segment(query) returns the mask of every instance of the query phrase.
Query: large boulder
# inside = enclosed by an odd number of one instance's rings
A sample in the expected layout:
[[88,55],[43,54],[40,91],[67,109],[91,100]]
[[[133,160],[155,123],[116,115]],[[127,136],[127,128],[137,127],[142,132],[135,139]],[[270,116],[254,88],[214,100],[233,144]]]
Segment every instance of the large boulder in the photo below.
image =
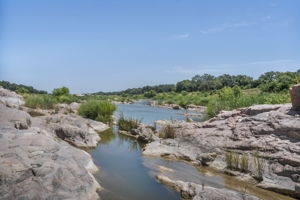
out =
[[27,129],[21,129],[15,126],[15,121],[26,123],[30,117],[23,111],[12,108],[5,107],[1,104],[0,109],[0,198],[5,200],[16,199],[83,199],[99,199],[97,191],[101,187],[95,180],[91,173],[98,169],[94,164],[90,155],[84,151],[76,148],[61,140],[59,140],[46,130],[41,127],[27,127]]
[[25,103],[23,97],[19,95],[12,91],[5,89],[4,88],[0,86],[0,103],[1,103],[10,107],[14,107],[18,108],[21,105]]
[[295,85],[291,87],[289,91],[291,96],[292,105],[292,109],[296,111],[300,111],[300,84],[296,85]]
[[[260,182],[259,186],[268,189],[285,194],[291,195],[298,198],[300,197],[300,120],[300,112],[295,111],[291,111],[291,104],[283,104],[281,105],[259,105],[231,111],[224,111],[217,116],[205,122],[200,123],[174,122],[171,126],[175,132],[175,139],[163,139],[157,140],[146,145],[143,152],[144,155],[169,157],[172,158],[185,160],[198,165],[208,165],[223,170],[227,170],[226,156],[228,151],[240,156],[247,155],[249,165],[246,171]],[[237,170],[239,173],[233,173],[238,175],[241,170],[240,164]],[[258,162],[262,163],[258,166]]]
[[197,184],[190,182],[186,182],[179,180],[173,180],[163,175],[158,175],[156,178],[161,182],[170,186],[174,188],[181,193],[181,195],[183,199],[201,200],[213,200],[222,199],[227,200],[225,199],[232,200],[259,200],[259,198],[244,193],[240,193],[232,190],[225,189],[225,188],[221,189],[203,185]]
[[39,127],[43,127],[56,136],[78,147],[90,148],[95,147],[100,140],[99,133],[106,130],[110,127],[103,123],[88,119],[82,117],[75,114],[56,114],[52,115],[41,116],[34,119],[33,124]]

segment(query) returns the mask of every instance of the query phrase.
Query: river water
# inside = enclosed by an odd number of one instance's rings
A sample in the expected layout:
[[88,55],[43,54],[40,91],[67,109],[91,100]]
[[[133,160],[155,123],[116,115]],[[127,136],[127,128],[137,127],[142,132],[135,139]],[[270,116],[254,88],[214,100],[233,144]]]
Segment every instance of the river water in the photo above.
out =
[[[134,138],[127,136],[118,133],[118,127],[114,126],[113,128],[101,134],[101,140],[98,146],[91,153],[95,163],[100,169],[95,175],[96,179],[104,189],[100,193],[101,199],[106,200],[137,200],[141,199],[146,200],[175,200],[180,199],[180,194],[171,188],[165,185],[160,183],[155,180],[155,174],[159,174],[159,167],[162,166],[174,170],[178,179],[183,180],[191,181],[196,183],[208,185],[219,188],[228,188],[243,192],[247,188],[246,192],[256,195],[265,200],[271,200],[290,199],[290,198],[260,189],[248,184],[243,183],[229,176],[224,175],[207,168],[196,168],[186,163],[156,158],[151,158],[142,156],[142,148],[143,144],[137,142]],[[117,104],[117,110],[114,114],[117,119],[121,112],[126,117],[132,117],[136,119],[141,119],[143,123],[151,125],[157,120],[185,120],[184,111],[167,109],[148,106],[145,102],[141,102],[134,104]],[[193,120],[197,121],[202,120],[193,116]]]

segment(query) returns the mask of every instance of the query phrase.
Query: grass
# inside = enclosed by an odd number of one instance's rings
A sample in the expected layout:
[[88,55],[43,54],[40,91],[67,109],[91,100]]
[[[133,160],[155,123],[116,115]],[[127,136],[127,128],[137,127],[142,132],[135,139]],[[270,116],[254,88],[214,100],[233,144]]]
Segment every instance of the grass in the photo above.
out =
[[233,169],[233,154],[235,154],[231,151],[226,151],[225,156],[226,164],[228,169]]
[[246,172],[248,172],[249,164],[249,157],[245,154],[244,153],[241,157],[241,161],[240,165],[241,167],[241,171],[245,173]]
[[234,94],[232,89],[230,88],[224,88],[219,92],[218,96],[217,96],[210,100],[208,104],[207,105],[207,114],[209,118],[216,116],[221,110],[231,110],[239,108],[246,107],[257,104],[277,104],[290,102],[290,98],[287,92],[279,93],[267,93],[249,94],[241,92],[238,96]]
[[171,125],[167,125],[163,127],[162,127],[159,133],[159,137],[162,138],[166,139],[169,138],[174,139],[175,137],[175,130]]
[[53,96],[49,95],[29,95],[25,96],[25,106],[32,108],[49,109],[53,109],[56,102],[55,98]]
[[78,110],[78,113],[83,117],[95,120],[105,123],[111,123],[112,121],[112,117],[113,113],[116,109],[115,105],[114,105],[108,101],[90,100],[88,102],[82,103]]
[[257,176],[256,178],[260,180],[262,180],[263,175],[264,161],[261,157],[260,159],[259,151],[257,150],[255,150],[253,154],[254,158],[254,161],[256,169]]
[[129,131],[130,131],[133,129],[139,128],[138,127],[141,122],[141,120],[139,120],[131,118],[125,118],[123,114],[124,113],[121,113],[119,118],[117,122],[117,124],[120,130]]

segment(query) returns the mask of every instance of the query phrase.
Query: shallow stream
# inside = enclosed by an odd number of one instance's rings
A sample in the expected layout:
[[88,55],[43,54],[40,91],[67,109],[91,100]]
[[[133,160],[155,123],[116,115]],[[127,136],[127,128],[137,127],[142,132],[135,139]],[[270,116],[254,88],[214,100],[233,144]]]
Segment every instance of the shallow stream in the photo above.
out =
[[[285,200],[292,199],[275,193],[260,189],[252,185],[239,181],[233,177],[222,174],[209,168],[196,168],[186,163],[182,162],[157,158],[153,158],[142,156],[142,148],[143,144],[137,142],[134,138],[127,136],[118,133],[118,127],[114,126],[113,128],[101,134],[101,140],[98,146],[91,153],[95,163],[100,169],[95,175],[96,179],[104,189],[100,193],[101,199],[106,200],[137,200],[141,199],[146,200],[173,200],[180,199],[180,194],[171,188],[156,181],[155,175],[162,172],[159,170],[169,168],[174,172],[164,172],[164,174],[176,180],[184,180],[188,181],[220,188],[228,188],[242,192],[246,192],[257,196],[266,200]],[[145,102],[140,102],[136,104],[119,104],[115,113],[116,119],[121,112],[127,117],[132,117],[136,119],[141,119],[143,123],[151,125],[157,120],[185,120],[184,111],[153,107],[148,106]],[[193,121],[200,121],[199,117],[193,117]]]

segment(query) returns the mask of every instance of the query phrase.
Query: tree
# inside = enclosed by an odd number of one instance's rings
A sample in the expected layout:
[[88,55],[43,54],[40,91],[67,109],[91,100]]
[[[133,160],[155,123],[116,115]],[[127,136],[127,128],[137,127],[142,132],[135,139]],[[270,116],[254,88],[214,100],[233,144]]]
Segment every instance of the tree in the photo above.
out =
[[153,90],[149,90],[151,91],[145,92],[144,96],[147,98],[151,98],[155,96],[156,96],[156,92]]
[[68,95],[69,93],[69,89],[66,87],[62,87],[60,88],[55,88],[52,92],[53,95],[56,96]]

